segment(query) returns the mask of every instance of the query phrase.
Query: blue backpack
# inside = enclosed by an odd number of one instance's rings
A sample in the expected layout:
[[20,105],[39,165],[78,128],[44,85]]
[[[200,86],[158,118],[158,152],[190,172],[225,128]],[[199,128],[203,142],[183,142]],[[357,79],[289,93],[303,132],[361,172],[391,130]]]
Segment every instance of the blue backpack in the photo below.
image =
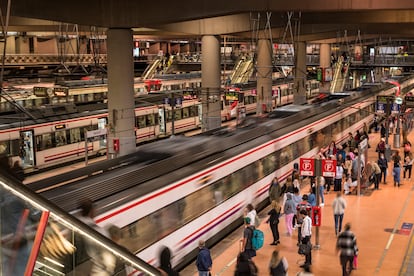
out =
[[254,250],[257,250],[263,247],[264,241],[264,234],[261,230],[257,229],[255,229],[251,231],[253,231],[252,238],[252,246]]

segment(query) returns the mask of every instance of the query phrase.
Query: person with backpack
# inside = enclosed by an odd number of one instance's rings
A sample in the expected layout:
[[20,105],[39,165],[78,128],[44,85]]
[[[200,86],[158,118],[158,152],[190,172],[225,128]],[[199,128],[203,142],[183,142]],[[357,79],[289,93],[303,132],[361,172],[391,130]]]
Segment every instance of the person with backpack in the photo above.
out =
[[245,216],[244,221],[244,225],[245,227],[243,233],[243,237],[241,241],[241,252],[245,253],[249,259],[250,259],[255,256],[256,256],[256,251],[253,247],[252,242],[253,237],[253,233],[255,229],[251,224],[250,218]]
[[272,254],[269,266],[270,274],[272,276],[283,276],[287,275],[288,265],[288,263],[285,257],[281,257],[279,252],[278,250],[274,250],[272,253]]
[[249,218],[250,218],[250,224],[255,227],[258,227],[260,224],[260,220],[255,209],[254,208],[252,204],[248,204],[245,209],[245,216]]

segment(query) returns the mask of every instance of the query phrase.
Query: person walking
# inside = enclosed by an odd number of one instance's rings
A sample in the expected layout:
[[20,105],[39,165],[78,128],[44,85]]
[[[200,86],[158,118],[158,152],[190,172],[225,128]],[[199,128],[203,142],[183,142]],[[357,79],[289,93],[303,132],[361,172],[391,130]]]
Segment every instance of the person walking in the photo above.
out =
[[272,232],[273,237],[273,241],[270,245],[276,245],[280,243],[279,236],[279,232],[278,227],[281,208],[280,204],[275,200],[273,200],[271,204],[271,209],[268,213],[269,217],[267,221],[267,223],[269,223],[270,228]]
[[301,210],[300,213],[303,220],[302,222],[301,229],[301,242],[302,244],[306,244],[310,247],[305,254],[305,263],[300,267],[310,266],[312,263],[311,243],[312,227],[312,221],[307,211],[305,210]]
[[381,179],[383,179],[383,183],[386,184],[386,180],[388,165],[388,160],[386,159],[384,154],[380,154],[380,156],[377,162],[381,170],[380,181],[381,183]]
[[337,236],[339,232],[340,233],[342,229],[342,224],[344,213],[346,206],[346,201],[344,197],[342,197],[342,193],[340,190],[337,194],[336,198],[333,200],[332,204],[334,217],[335,227],[335,233]]
[[393,167],[393,172],[394,186],[398,186],[399,187],[401,183],[400,179],[401,167],[401,158],[397,149],[394,153],[393,157],[392,155]]
[[283,276],[287,275],[288,267],[288,263],[285,257],[281,257],[280,254],[281,253],[277,250],[273,250],[269,266],[270,274],[272,276]]
[[237,276],[254,276],[258,275],[258,269],[254,262],[251,260],[245,252],[241,252],[237,257],[236,268],[234,275]]
[[271,203],[274,200],[279,201],[281,196],[282,192],[280,185],[280,184],[277,177],[275,176],[269,188],[269,199]]
[[203,240],[199,240],[198,246],[199,250],[199,252],[197,256],[196,264],[199,275],[200,276],[209,276],[210,272],[212,268],[212,262],[211,255],[209,250],[205,245],[205,241]]
[[336,251],[339,252],[340,259],[340,263],[342,267],[342,276],[346,276],[350,275],[353,268],[353,264],[354,258],[358,254],[358,250],[356,238],[353,232],[351,232],[351,224],[347,223],[344,228],[345,231],[339,234],[336,245]]
[[292,199],[292,194],[288,193],[286,194],[287,198],[286,201],[284,205],[285,225],[286,225],[287,233],[288,236],[292,236],[293,228],[292,222],[294,214],[295,214],[295,205]]

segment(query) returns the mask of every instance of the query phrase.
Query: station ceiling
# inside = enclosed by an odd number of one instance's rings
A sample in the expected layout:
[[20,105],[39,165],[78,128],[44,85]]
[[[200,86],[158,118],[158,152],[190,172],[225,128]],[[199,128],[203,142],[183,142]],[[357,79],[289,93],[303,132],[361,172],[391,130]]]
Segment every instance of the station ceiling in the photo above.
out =
[[31,1],[23,0],[5,0],[0,2],[3,24],[6,23],[7,7],[10,2],[8,31],[51,33],[61,32],[63,28],[69,32],[89,33],[92,26],[103,32],[108,28],[132,28],[135,36],[175,39],[197,37],[204,35],[221,35],[243,40],[261,37],[269,37],[278,41],[291,41],[292,39],[311,42],[325,42],[329,43],[342,42],[346,39],[351,43],[358,40],[365,41],[414,40],[414,0],[406,0],[287,0],[181,0],[173,1],[159,0],[155,2],[139,0],[74,0],[70,1],[40,0]]

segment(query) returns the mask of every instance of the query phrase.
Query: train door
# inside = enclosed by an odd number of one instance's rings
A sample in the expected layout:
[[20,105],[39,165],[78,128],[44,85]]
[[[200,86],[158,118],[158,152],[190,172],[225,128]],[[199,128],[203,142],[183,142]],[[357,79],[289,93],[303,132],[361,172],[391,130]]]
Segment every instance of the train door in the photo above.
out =
[[[98,129],[105,129],[108,122],[106,117],[102,118],[99,118],[98,121]],[[99,149],[101,149],[106,148],[107,142],[106,135],[105,138],[99,140]]]
[[35,165],[35,159],[34,146],[33,148],[34,142],[34,134],[33,130],[28,130],[26,131],[22,131],[20,132],[21,142],[19,151],[19,155],[21,159],[21,165],[23,168],[32,167]]
[[158,109],[159,119],[159,130],[160,134],[166,134],[166,115],[166,111],[164,107],[162,107]]

